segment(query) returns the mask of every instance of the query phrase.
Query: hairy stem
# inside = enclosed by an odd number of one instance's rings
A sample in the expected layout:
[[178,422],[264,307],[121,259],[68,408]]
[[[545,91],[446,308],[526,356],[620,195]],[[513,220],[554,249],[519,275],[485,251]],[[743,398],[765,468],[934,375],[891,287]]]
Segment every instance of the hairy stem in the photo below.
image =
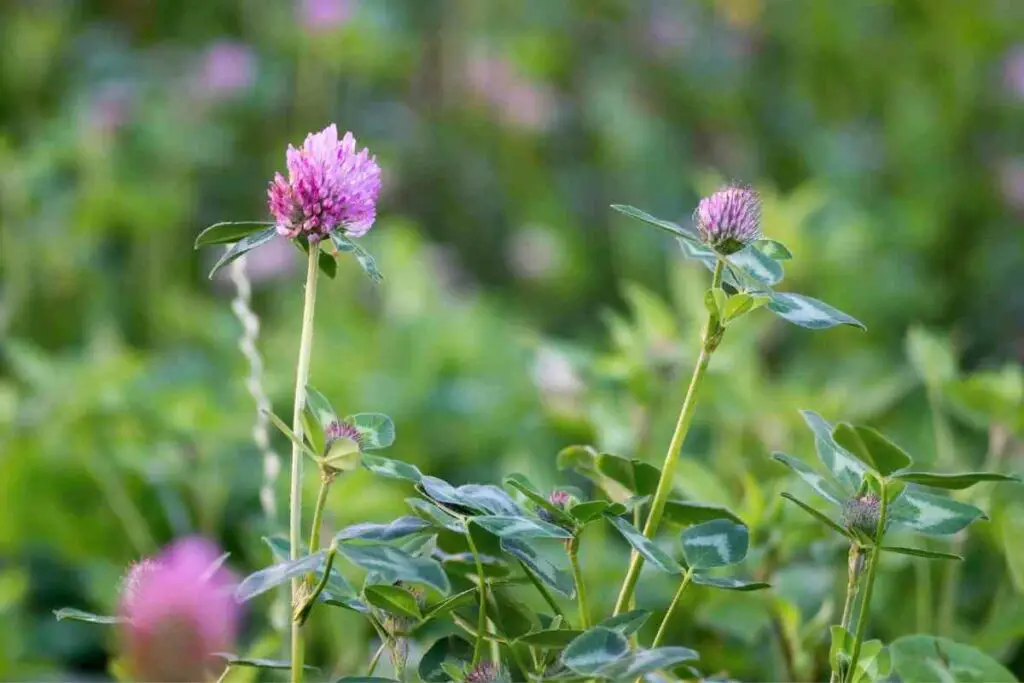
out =
[[[701,350],[688,387],[663,465],[661,475],[643,531],[646,538],[653,538],[658,529],[667,499],[674,483],[674,476],[683,444],[693,417],[697,392],[705,374],[711,355],[719,343],[723,331],[717,316],[710,314],[702,334]],[[631,561],[612,614],[617,616],[628,608],[644,562],[643,557],[634,550],[631,556]],[[719,258],[714,271],[711,288],[719,287],[721,283],[724,261]]]
[[477,633],[471,663],[474,668],[480,661],[483,651],[484,640],[487,629],[487,617],[486,610],[487,592],[486,579],[481,559],[469,527],[467,524],[466,529],[466,536],[470,550],[473,555],[477,571],[479,587],[479,607]]
[[[858,583],[862,562],[863,551],[857,543],[851,543],[848,558],[848,582],[842,615],[840,623],[843,629],[849,631],[853,605],[857,593]],[[840,683],[840,671],[832,671],[830,678],[830,683]]]
[[215,683],[224,683],[226,680],[231,670],[231,664],[227,664],[224,669],[224,670],[216,680]]
[[849,672],[847,676],[848,683],[852,683],[855,679],[857,666],[870,612],[870,603],[885,530],[887,512],[888,496],[886,489],[886,483],[883,479],[880,483],[880,508],[873,546],[869,551],[870,555],[865,579],[864,592],[860,607],[860,612],[858,617]]
[[578,557],[580,542],[580,530],[569,542],[568,551],[572,573],[576,589],[579,614],[580,628],[584,630],[588,629],[590,625],[589,609],[585,584]]
[[387,641],[383,641],[371,658],[366,675],[368,677],[372,676],[381,657],[388,645]]
[[[312,348],[319,250],[316,245],[311,244],[309,250],[300,343],[297,363],[292,430],[298,441],[292,444],[290,493],[289,502],[290,509],[289,522],[290,556],[293,561],[299,559],[301,536],[302,453],[299,444],[305,435],[302,418],[305,405],[305,388],[308,382]],[[299,683],[303,676],[303,646],[300,624],[293,620],[291,626],[291,683]],[[301,598],[303,579],[298,577],[291,580],[292,608],[297,607]]]
[[293,621],[301,626],[306,620],[316,601],[325,588],[328,582],[337,550],[336,546],[332,545],[327,554],[323,573],[321,578],[312,591],[304,600],[302,605],[296,610],[293,616]]
[[651,645],[652,649],[658,647],[665,637],[672,616],[684,591],[691,581],[694,569],[690,568],[686,572],[670,604],[654,638]]

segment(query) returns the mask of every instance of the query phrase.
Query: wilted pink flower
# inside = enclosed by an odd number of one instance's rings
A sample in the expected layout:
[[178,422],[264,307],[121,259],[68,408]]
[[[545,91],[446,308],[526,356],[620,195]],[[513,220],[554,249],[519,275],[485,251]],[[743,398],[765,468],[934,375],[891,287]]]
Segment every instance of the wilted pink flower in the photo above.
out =
[[268,190],[269,209],[275,218],[278,233],[293,238],[303,233],[312,244],[326,237],[331,231],[340,228],[350,237],[360,237],[370,229],[375,219],[376,203],[381,187],[380,168],[366,148],[357,154],[355,138],[348,132],[339,143],[336,126],[332,124],[320,132],[308,135],[301,149],[289,146],[287,153],[288,179],[277,173]]
[[255,81],[257,68],[255,54],[249,46],[242,43],[230,41],[221,41],[210,46],[203,55],[196,77],[196,88],[200,95],[209,99],[228,99],[251,87]]
[[354,9],[354,0],[299,0],[298,11],[299,21],[307,30],[316,32],[332,30],[344,24],[350,19]]
[[703,241],[719,253],[727,255],[738,251],[761,236],[760,226],[761,210],[759,195],[749,187],[728,186],[701,200],[694,214],[694,219]]
[[232,596],[236,581],[232,573],[222,568],[210,571],[219,556],[217,548],[206,539],[186,538],[173,543],[157,557],[135,564],[124,581],[119,614],[127,620],[123,630],[125,654],[135,680],[152,681],[205,681],[213,653],[232,650],[238,631],[239,607]]

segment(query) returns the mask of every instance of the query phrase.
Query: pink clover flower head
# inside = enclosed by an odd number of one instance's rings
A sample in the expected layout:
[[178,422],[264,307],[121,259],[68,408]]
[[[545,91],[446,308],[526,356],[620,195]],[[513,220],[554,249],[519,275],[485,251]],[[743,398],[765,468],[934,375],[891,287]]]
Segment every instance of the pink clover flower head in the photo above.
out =
[[219,556],[216,546],[204,538],[192,537],[176,541],[155,558],[142,561],[132,567],[125,579],[122,589],[120,613],[126,620],[122,634],[127,661],[136,680],[157,681],[198,681],[206,679],[213,653],[233,650],[239,626],[240,608],[233,595],[237,580],[230,571],[219,567],[211,571]]
[[318,133],[308,135],[300,149],[289,146],[287,153],[288,178],[277,172],[268,189],[269,209],[275,219],[278,233],[289,238],[305,236],[311,244],[326,238],[334,229],[343,229],[348,237],[361,237],[372,227],[376,213],[376,204],[381,188],[381,169],[366,148],[357,153],[355,138],[348,132],[339,142],[336,125],[332,124]]
[[737,252],[761,236],[761,207],[759,195],[749,187],[737,186],[728,186],[701,200],[694,214],[694,219],[703,242],[721,254],[726,255]]

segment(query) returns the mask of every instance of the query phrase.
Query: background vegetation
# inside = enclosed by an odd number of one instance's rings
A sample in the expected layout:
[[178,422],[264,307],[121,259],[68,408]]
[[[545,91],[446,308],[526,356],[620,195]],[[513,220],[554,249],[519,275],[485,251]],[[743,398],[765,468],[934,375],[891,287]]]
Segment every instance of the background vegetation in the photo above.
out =
[[[0,8],[0,667],[0,680],[105,677],[114,640],[108,630],[52,619],[56,606],[112,611],[123,567],[177,535],[198,531],[219,540],[241,572],[270,562],[260,537],[283,529],[284,479],[278,482],[277,518],[269,523],[259,499],[262,459],[250,436],[256,407],[246,390],[230,281],[205,279],[212,254],[192,252],[192,239],[209,222],[265,217],[264,183],[283,165],[285,145],[334,120],[377,154],[386,178],[378,224],[366,240],[387,280],[374,288],[352,263],[321,289],[312,378],[341,410],[387,412],[397,423],[398,443],[388,454],[454,481],[490,480],[516,469],[549,486],[561,480],[553,456],[577,442],[657,462],[662,457],[696,344],[706,273],[681,261],[670,240],[607,209],[615,201],[681,220],[723,178],[749,181],[764,194],[766,232],[792,249],[791,286],[850,312],[870,328],[810,333],[763,313],[738,326],[715,357],[678,481],[688,496],[737,509],[754,534],[747,570],[777,587],[764,595],[688,593],[671,640],[701,650],[705,669],[744,679],[821,679],[827,669],[827,628],[845,581],[844,549],[777,496],[794,481],[767,456],[776,449],[807,458],[813,449],[797,409],[879,426],[923,463],[1024,472],[1024,266],[1024,127],[1024,4],[994,0],[903,0],[885,3],[745,0],[206,0],[4,0]],[[878,587],[873,634],[886,640],[915,631],[949,635],[985,650],[1024,676],[1024,488],[1010,484],[974,494],[992,517],[955,542],[970,558],[960,569],[886,559]],[[282,242],[249,258],[269,397],[287,415],[300,314],[301,258]],[[403,488],[361,472],[339,481],[327,512],[332,525],[383,519],[403,509]],[[312,663],[349,672],[369,655],[345,612],[314,614]],[[582,553],[591,592],[606,611],[627,563],[624,543],[593,534]],[[254,609],[245,640],[255,653],[277,654],[281,633]],[[671,585],[652,574],[640,583],[639,604],[662,604]]]

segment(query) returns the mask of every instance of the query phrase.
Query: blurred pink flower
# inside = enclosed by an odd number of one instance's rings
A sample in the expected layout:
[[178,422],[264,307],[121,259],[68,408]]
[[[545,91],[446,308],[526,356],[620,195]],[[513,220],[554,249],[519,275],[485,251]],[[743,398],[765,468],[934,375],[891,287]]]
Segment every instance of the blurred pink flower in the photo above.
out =
[[1024,157],[1016,157],[1003,161],[999,169],[1000,184],[1003,195],[1008,205],[1019,211],[1024,211]]
[[1007,90],[1019,99],[1024,99],[1024,44],[1018,44],[1010,50],[1004,62],[1004,84]]
[[509,258],[512,269],[519,277],[532,280],[543,280],[555,275],[563,268],[565,259],[561,243],[552,231],[540,226],[529,226],[513,232],[509,246]]
[[114,134],[128,122],[132,110],[134,93],[128,84],[112,82],[103,84],[96,89],[87,105],[83,123],[88,133],[106,137]]
[[355,0],[298,0],[297,10],[299,22],[308,30],[312,32],[323,32],[335,29],[349,21],[355,9]]
[[209,46],[203,55],[195,79],[195,86],[199,94],[209,100],[220,100],[229,99],[251,88],[255,82],[257,71],[257,58],[252,48],[243,43],[231,41],[220,41]]
[[539,130],[547,128],[553,122],[556,111],[556,101],[553,92],[544,85],[526,78],[517,73],[507,60],[490,57],[477,57],[467,65],[466,84],[471,94],[475,99],[491,108],[507,125],[528,130]]
[[174,542],[155,558],[145,560],[133,566],[125,580],[121,597],[120,614],[127,620],[123,630],[125,654],[135,681],[200,681],[206,679],[213,653],[233,650],[238,630],[240,609],[233,596],[236,579],[230,571],[218,567],[211,571],[220,554],[214,544],[202,538],[190,537]]
[[341,227],[349,237],[361,237],[371,228],[375,219],[377,199],[381,188],[380,168],[366,148],[357,154],[355,139],[349,131],[339,143],[336,125],[332,124],[320,132],[308,135],[300,149],[289,146],[287,153],[288,179],[277,172],[268,189],[268,208],[277,221],[277,233],[292,238],[304,233],[310,242],[316,242],[328,236],[331,231]]

